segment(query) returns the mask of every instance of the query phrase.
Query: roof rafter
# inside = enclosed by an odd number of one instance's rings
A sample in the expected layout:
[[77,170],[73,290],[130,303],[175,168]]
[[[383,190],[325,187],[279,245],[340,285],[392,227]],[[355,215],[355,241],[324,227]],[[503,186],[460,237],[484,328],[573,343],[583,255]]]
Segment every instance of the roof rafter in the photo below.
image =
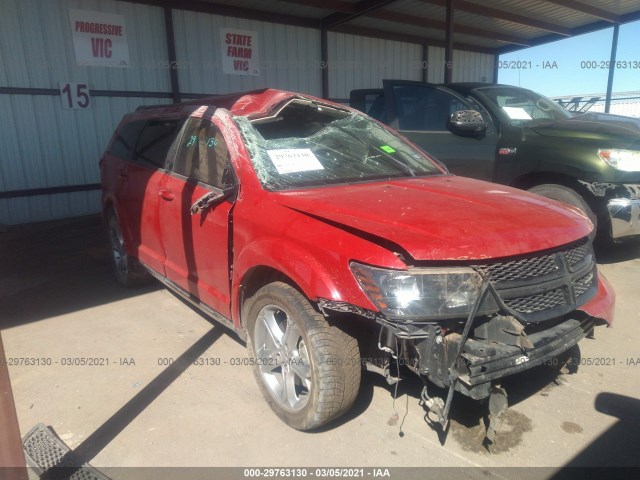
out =
[[312,7],[325,10],[330,10],[335,12],[350,13],[356,13],[356,4],[344,1],[345,0],[280,0],[289,3],[293,3],[304,6]]
[[321,22],[323,29],[330,30],[344,23],[364,15],[370,14],[383,7],[398,0],[362,0],[354,4],[354,11],[350,13],[340,12],[334,13],[323,18]]
[[[374,17],[383,20],[435,29],[444,31],[446,27],[446,22],[429,18],[416,16],[388,10],[370,12],[368,16]],[[512,36],[464,25],[457,24],[454,31],[457,33],[496,40],[515,45],[526,46],[530,46],[530,41],[526,39]]]
[[621,17],[605,10],[574,0],[545,0],[543,1],[556,4],[563,7],[584,13],[591,16],[604,20],[608,22],[617,24],[621,23]]
[[[569,28],[564,27],[546,21],[540,20],[494,8],[474,3],[464,0],[456,0],[455,6],[455,10],[503,20],[521,25],[528,26],[565,36],[570,36],[571,32]],[[446,0],[421,0],[421,2],[446,7]]]
[[[360,27],[345,25],[340,25],[333,30],[333,32],[373,38],[389,40],[436,47],[445,47],[445,41],[443,40],[407,34],[403,34]],[[462,43],[458,42],[454,42],[454,49],[487,54],[495,54],[495,49]]]

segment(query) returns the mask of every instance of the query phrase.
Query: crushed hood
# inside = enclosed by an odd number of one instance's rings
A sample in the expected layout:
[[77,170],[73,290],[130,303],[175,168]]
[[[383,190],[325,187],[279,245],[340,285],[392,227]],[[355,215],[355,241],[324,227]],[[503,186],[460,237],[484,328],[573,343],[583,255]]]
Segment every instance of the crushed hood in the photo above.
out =
[[563,245],[587,236],[592,227],[589,221],[576,210],[563,204],[522,191],[499,185],[455,176],[435,176],[370,183],[335,186],[274,193],[276,201],[285,207],[368,239],[383,241],[385,246],[395,244],[416,260],[456,261],[506,257],[544,250]]

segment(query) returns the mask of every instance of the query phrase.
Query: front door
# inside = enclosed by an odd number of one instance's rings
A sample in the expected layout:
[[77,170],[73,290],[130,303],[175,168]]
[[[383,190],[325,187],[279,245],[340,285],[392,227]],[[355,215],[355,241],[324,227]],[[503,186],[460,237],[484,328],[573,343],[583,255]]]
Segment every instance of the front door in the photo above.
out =
[[226,317],[230,319],[230,215],[233,205],[233,198],[218,202],[200,212],[192,213],[192,207],[197,200],[209,193],[219,194],[235,184],[235,177],[231,166],[227,144],[213,116],[214,108],[202,108],[195,112],[187,121],[176,141],[173,157],[169,156],[167,168],[168,173],[160,186],[160,218],[163,242],[166,254],[165,269],[167,278],[191,295]]
[[497,135],[488,114],[481,112],[488,126],[485,134],[478,136],[466,136],[452,133],[448,127],[451,114],[460,110],[479,110],[479,106],[444,87],[419,82],[383,80],[387,115],[386,123],[446,165],[453,174],[487,180],[492,180],[497,144]]

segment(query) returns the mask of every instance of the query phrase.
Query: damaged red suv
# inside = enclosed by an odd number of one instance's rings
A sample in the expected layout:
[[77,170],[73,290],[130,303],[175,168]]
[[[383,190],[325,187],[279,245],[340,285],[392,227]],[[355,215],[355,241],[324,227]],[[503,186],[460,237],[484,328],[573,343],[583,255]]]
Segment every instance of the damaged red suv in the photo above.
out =
[[138,284],[152,276],[245,339],[259,388],[275,413],[292,427],[302,430],[314,429],[347,412],[357,396],[363,367],[385,375],[391,383],[399,373],[411,371],[432,384],[421,392],[425,407],[445,426],[455,391],[477,400],[498,397],[494,404],[507,405],[502,378],[561,357],[599,324],[611,324],[614,292],[597,268],[589,235],[593,225],[576,210],[555,201],[499,185],[453,176],[416,146],[382,124],[355,110],[308,96],[271,89],[166,106],[142,107],[122,119],[101,161],[104,216],[108,226],[116,276],[126,287]]

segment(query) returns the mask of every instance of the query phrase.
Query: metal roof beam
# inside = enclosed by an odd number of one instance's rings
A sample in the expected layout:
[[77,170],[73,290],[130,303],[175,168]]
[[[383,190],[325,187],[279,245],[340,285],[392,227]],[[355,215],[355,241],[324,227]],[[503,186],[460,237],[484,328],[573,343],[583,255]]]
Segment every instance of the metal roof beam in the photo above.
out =
[[[424,17],[420,17],[389,10],[370,12],[368,16],[374,17],[383,20],[445,31],[446,27],[446,22]],[[455,33],[463,34],[500,41],[506,43],[522,46],[530,46],[531,42],[527,39],[507,35],[492,31],[485,30],[470,26],[455,24]]]
[[293,3],[299,5],[337,12],[348,13],[356,13],[356,4],[340,0],[280,0],[289,3]]
[[344,23],[364,15],[370,14],[383,7],[398,0],[362,0],[354,5],[355,7],[353,12],[349,13],[340,12],[329,15],[323,18],[321,22],[322,28],[328,30],[332,29]]
[[288,25],[299,26],[313,28],[319,28],[321,22],[313,19],[265,11],[261,11],[232,5],[221,4],[200,0],[127,0],[128,2],[170,8],[224,16],[228,16]]
[[[340,25],[333,30],[334,32],[394,41],[438,47],[446,47],[445,41],[438,39],[407,34],[397,33],[368,28],[345,25]],[[454,49],[486,54],[494,54],[496,49],[488,47],[484,47],[458,42],[454,42]]]
[[606,21],[612,23],[617,24],[621,23],[621,17],[608,11],[586,4],[573,0],[543,0],[550,3],[551,3],[589,15]]
[[[488,7],[484,5],[475,4],[465,0],[457,0],[455,4],[455,10],[480,15],[486,17],[498,19],[522,25],[536,28],[568,37],[571,33],[570,29],[565,27],[548,22],[494,8]],[[446,0],[421,0],[421,2],[446,7]]]

